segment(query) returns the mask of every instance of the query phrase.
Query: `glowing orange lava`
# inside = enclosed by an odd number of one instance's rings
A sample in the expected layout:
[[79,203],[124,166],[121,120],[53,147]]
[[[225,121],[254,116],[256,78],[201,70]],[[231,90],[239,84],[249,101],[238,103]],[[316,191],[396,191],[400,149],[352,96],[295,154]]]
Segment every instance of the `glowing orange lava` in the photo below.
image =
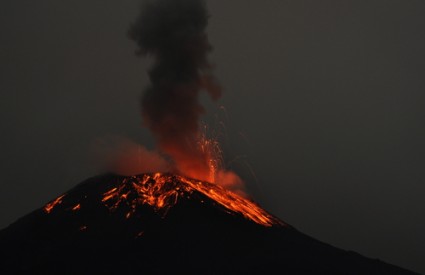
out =
[[173,206],[177,203],[179,198],[184,197],[189,197],[195,191],[204,195],[225,208],[231,213],[237,213],[242,215],[246,218],[264,226],[282,225],[282,222],[273,217],[253,202],[221,187],[215,184],[192,179],[177,175],[156,173],[157,174],[145,174],[141,176],[137,176],[125,178],[122,183],[103,194],[102,202],[111,210],[115,210],[121,205],[127,205],[131,210],[125,215],[128,218],[135,213],[137,206],[145,204],[152,206],[157,211],[165,213]]
[[73,211],[77,211],[81,209],[81,204],[79,204],[75,205],[72,209]]
[[62,195],[57,198],[51,202],[45,205],[44,210],[46,213],[50,213],[55,206],[57,206],[57,205],[62,203],[62,200],[65,195],[66,194]]
[[[235,215],[240,214],[245,218],[263,226],[269,227],[275,225],[285,225],[284,223],[268,213],[252,201],[224,188],[219,185],[203,181],[197,180],[174,174],[168,174],[157,173],[153,174],[143,174],[138,176],[126,177],[108,191],[104,192],[99,202],[106,206],[111,212],[119,208],[126,209],[125,218],[128,219],[136,213],[138,207],[142,205],[149,205],[158,213],[164,217],[170,208],[177,204],[180,198],[191,198],[192,193],[197,193],[203,195],[217,205],[224,207],[227,213]],[[44,206],[44,211],[49,215],[55,207],[63,202],[66,194],[64,194]],[[75,211],[81,210],[81,203],[75,203],[66,210]],[[82,231],[86,229],[85,226],[79,229]],[[200,199],[201,203],[205,203],[203,199]]]

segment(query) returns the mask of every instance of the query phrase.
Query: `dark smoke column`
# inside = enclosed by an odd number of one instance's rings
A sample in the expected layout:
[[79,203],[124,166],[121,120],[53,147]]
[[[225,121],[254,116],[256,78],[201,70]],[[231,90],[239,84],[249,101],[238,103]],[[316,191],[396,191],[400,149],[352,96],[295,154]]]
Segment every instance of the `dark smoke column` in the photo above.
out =
[[207,180],[209,170],[208,157],[204,151],[199,148],[200,137],[198,121],[199,117],[204,111],[198,100],[198,96],[201,90],[208,92],[213,99],[219,98],[221,93],[210,72],[211,68],[206,56],[211,49],[205,30],[208,22],[208,14],[203,0],[157,0],[155,1],[144,1],[141,12],[136,22],[130,27],[129,35],[140,47],[138,54],[153,56],[155,62],[149,73],[151,84],[145,91],[142,100],[142,112],[145,124],[153,132],[160,150],[171,157],[178,171],[187,175]]

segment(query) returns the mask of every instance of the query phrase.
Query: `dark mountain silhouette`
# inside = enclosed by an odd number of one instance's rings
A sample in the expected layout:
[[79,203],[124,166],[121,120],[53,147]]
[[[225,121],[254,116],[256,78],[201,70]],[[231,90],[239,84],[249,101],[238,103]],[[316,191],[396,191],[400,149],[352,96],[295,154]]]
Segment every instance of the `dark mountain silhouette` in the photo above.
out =
[[416,274],[376,259],[370,259],[353,252],[339,249],[309,237],[269,214],[250,201],[226,191],[218,186],[173,175],[148,174],[130,177],[109,174],[90,178],[45,206],[23,217],[0,232],[0,274],[329,274]]

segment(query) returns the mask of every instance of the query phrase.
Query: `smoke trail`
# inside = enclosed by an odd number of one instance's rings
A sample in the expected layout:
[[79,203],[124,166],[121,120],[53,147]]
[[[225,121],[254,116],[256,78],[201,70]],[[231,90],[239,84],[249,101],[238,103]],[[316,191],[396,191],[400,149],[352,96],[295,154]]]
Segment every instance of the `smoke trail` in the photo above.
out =
[[205,31],[208,21],[208,14],[203,0],[158,0],[154,1],[144,1],[141,12],[135,23],[130,28],[129,35],[139,46],[138,54],[152,56],[155,62],[149,72],[151,83],[145,90],[141,103],[144,122],[154,135],[160,150],[171,157],[178,171],[192,177],[208,180],[209,166],[207,153],[199,146],[200,138],[198,119],[204,111],[198,100],[199,93],[204,90],[215,100],[220,97],[221,91],[211,74],[211,66],[207,59],[207,54],[212,50]]

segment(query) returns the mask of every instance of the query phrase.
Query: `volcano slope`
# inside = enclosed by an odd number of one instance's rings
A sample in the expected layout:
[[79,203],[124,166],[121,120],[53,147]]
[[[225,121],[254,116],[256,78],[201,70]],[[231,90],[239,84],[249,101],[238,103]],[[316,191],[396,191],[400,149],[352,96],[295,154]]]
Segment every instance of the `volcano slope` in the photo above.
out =
[[44,206],[21,218],[0,232],[0,274],[285,274],[416,274],[375,259],[370,259],[356,253],[339,249],[309,237],[265,211],[251,201],[215,185],[169,174],[146,174],[130,177],[105,174],[88,179]]

